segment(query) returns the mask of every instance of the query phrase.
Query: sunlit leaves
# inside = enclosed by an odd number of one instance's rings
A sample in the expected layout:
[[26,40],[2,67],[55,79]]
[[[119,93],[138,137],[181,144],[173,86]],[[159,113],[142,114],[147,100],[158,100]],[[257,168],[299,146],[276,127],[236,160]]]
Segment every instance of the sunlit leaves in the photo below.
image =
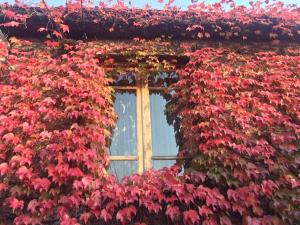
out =
[[[283,221],[289,214],[288,221],[294,221],[291,208],[297,210],[297,194],[300,184],[297,172],[299,164],[297,156],[299,147],[298,105],[293,102],[298,99],[298,56],[279,55],[274,52],[262,52],[254,54],[240,54],[228,49],[202,49],[190,54],[191,60],[187,67],[180,71],[180,79],[176,85],[178,87],[173,100],[178,108],[182,138],[182,149],[191,156],[196,156],[189,162],[194,171],[183,176],[178,176],[178,168],[165,169],[161,171],[149,171],[142,175],[134,175],[117,184],[112,177],[105,177],[103,171],[108,162],[105,150],[105,140],[114,121],[111,96],[103,70],[94,57],[100,52],[120,49],[125,46],[101,46],[93,44],[76,43],[63,45],[63,53],[59,55],[50,55],[62,48],[61,42],[46,41],[43,50],[35,50],[23,40],[11,39],[12,49],[6,60],[12,66],[1,68],[7,78],[1,83],[0,158],[0,192],[4,194],[4,208],[14,215],[16,224],[24,222],[48,218],[53,214],[57,215],[61,223],[88,223],[94,220],[109,223],[149,223],[154,215],[168,222],[183,224],[230,224],[234,221],[242,221],[243,214],[252,215],[246,218],[250,221]],[[149,52],[139,51],[138,56],[145,57]],[[280,210],[285,204],[290,206],[286,211]],[[275,217],[269,213],[271,209],[277,212]],[[24,44],[31,49],[27,51],[21,48]],[[145,40],[135,39],[145,45]],[[182,46],[188,52],[190,46]],[[76,210],[76,217],[72,216]]]
[[[256,52],[245,46],[241,49],[206,48],[189,52],[192,47],[187,43],[180,43],[180,51],[172,51],[167,36],[150,41],[139,37],[134,38],[134,46],[125,43],[98,45],[94,42],[87,43],[65,40],[71,29],[65,22],[66,13],[81,13],[80,0],[67,5],[68,11],[39,4],[50,25],[37,29],[57,41],[49,39],[38,49],[28,41],[11,37],[8,42],[3,36],[0,42],[0,220],[4,216],[8,224],[38,224],[50,220],[61,224],[94,223],[183,224],[230,224],[246,222],[250,224],[297,224],[299,220],[299,130],[299,52],[298,48]],[[161,171],[149,171],[142,175],[134,175],[118,183],[104,172],[108,162],[106,141],[114,122],[115,116],[112,110],[111,90],[101,65],[115,67],[115,60],[108,54],[115,53],[134,56],[127,59],[135,72],[148,67],[173,71],[175,67],[159,60],[157,55],[166,51],[171,55],[188,53],[190,61],[186,67],[178,72],[180,77],[173,101],[179,128],[181,153],[192,157],[185,165],[193,172],[179,177],[177,168],[168,168]],[[110,11],[104,8],[105,4],[99,4],[97,11],[104,19],[113,21],[117,19],[140,29],[153,26],[177,18],[181,21],[190,21],[193,14],[212,25],[212,30],[207,30],[203,23],[189,24],[185,31],[194,34],[194,38],[209,39],[217,35],[224,39],[239,38],[246,41],[252,34],[258,39],[265,35],[276,42],[281,33],[293,36],[291,27],[298,26],[299,10],[276,3],[262,7],[260,3],[252,3],[250,9],[238,6],[232,1],[223,1],[211,5],[196,3],[189,8],[192,14],[172,10],[172,1],[168,1],[164,11],[154,12],[149,18],[148,11],[133,10],[130,24],[122,13],[128,8],[119,0]],[[0,26],[13,28],[24,23],[29,15],[20,15],[9,9],[0,11],[8,21]],[[271,24],[274,18],[278,19],[267,35],[263,29],[255,28],[253,33],[242,33],[241,28],[249,24]],[[119,29],[115,23],[107,29],[112,33]],[[217,24],[221,19],[229,30],[225,30]],[[109,56],[99,63],[98,58],[106,54]],[[96,26],[102,19],[92,18]],[[221,8],[226,4],[230,5],[229,11]]]
[[189,211],[184,211],[183,214],[183,220],[185,224],[190,225],[198,224],[199,219],[199,215],[198,215],[197,211],[193,210],[187,210]]
[[[285,39],[294,40],[299,40],[299,12],[296,5],[285,5],[279,2],[270,1],[263,4],[259,1],[250,3],[250,7],[246,7],[232,1],[218,1],[212,4],[201,1],[191,1],[191,4],[187,7],[187,11],[179,10],[173,0],[165,1],[161,0],[157,1],[162,4],[162,10],[152,10],[148,4],[141,10],[136,8],[128,2],[122,0],[105,2],[99,1],[97,8],[93,6],[92,1],[73,1],[67,0],[63,6],[59,7],[51,7],[51,1],[40,1],[39,8],[48,19],[49,24],[45,24],[37,31],[45,32],[45,36],[60,39],[68,37],[70,30],[86,21],[93,21],[94,27],[101,26],[106,23],[103,29],[110,33],[116,33],[125,28],[130,29],[136,27],[135,32],[143,29],[147,30],[149,27],[158,25],[163,26],[171,21],[177,25],[173,26],[170,22],[171,30],[177,31],[179,27],[180,32],[171,35],[184,38],[187,37],[194,39],[219,39],[226,40],[230,39],[243,41],[250,40],[265,40],[272,41],[276,44]],[[18,11],[3,3],[3,8],[2,12],[5,18],[5,22],[0,25],[4,27],[14,27],[24,24],[26,29],[26,21],[39,14],[25,5],[18,4],[25,11],[21,14],[17,14]],[[74,19],[74,26],[69,26]],[[144,31],[138,34],[143,36]],[[160,34],[161,37],[167,37],[163,34]]]
[[132,216],[135,216],[136,214],[136,208],[134,206],[130,206],[128,207],[127,207],[118,211],[116,215],[116,219],[120,221],[122,224],[126,224],[126,221],[131,221]]
[[[298,131],[300,126],[298,118],[299,105],[292,102],[299,102],[299,56],[281,55],[274,51],[264,52],[256,52],[245,54],[238,53],[232,49],[206,48],[192,53],[190,62],[185,69],[180,71],[180,80],[176,85],[179,91],[174,96],[173,103],[180,117],[180,134],[183,138],[181,149],[187,149],[188,154],[194,156],[190,167],[207,175],[206,182],[210,182],[220,189],[227,190],[227,194],[222,197],[230,201],[232,210],[241,215],[251,212],[257,216],[257,221],[262,221],[271,209],[276,211],[277,215],[281,215],[280,219],[294,222],[298,218],[292,212],[300,209],[294,200],[299,201],[298,197],[291,199],[288,195],[299,196],[299,150],[299,138]],[[207,188],[199,188],[193,193],[200,199],[206,199],[206,205],[215,204],[213,199],[207,199]],[[199,210],[199,214],[208,217],[215,212],[202,206]],[[288,204],[290,208],[284,212],[280,209],[284,204]]]
[[[0,189],[1,217],[4,211],[9,209],[17,224],[23,224],[27,221],[34,221],[38,214],[40,219],[45,219],[52,215],[58,215],[62,223],[68,223],[76,220],[68,216],[69,205],[77,209],[86,206],[84,202],[98,186],[96,179],[101,179],[106,157],[103,153],[105,149],[105,137],[110,133],[105,130],[112,126],[114,118],[110,93],[111,89],[107,88],[103,70],[94,58],[96,50],[84,52],[85,45],[77,44],[77,51],[67,55],[53,57],[50,50],[56,47],[56,43],[48,41],[49,49],[45,45],[43,50],[30,48],[26,41],[11,38],[10,42],[13,47],[5,62],[8,66],[1,70],[0,114],[1,119],[0,124]],[[88,214],[82,214],[81,220],[88,221]]]
[[14,212],[18,209],[22,209],[24,206],[24,201],[20,200],[16,199],[18,198],[10,197],[12,198],[7,199],[9,206],[12,210]]

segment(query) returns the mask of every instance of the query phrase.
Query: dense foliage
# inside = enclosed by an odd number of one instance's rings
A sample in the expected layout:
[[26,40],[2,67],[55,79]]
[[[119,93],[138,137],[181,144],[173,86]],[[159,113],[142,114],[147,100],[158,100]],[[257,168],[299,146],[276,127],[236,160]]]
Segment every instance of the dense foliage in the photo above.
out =
[[70,209],[77,208],[87,204],[86,200],[96,188],[103,175],[107,160],[105,140],[113,123],[114,116],[112,112],[110,91],[102,68],[98,66],[94,51],[85,49],[85,44],[79,44],[67,53],[54,58],[48,48],[36,49],[29,42],[13,39],[12,48],[9,55],[1,60],[0,129],[1,140],[0,145],[0,188],[1,192],[0,199],[2,205],[0,211],[0,220],[4,222],[11,212],[16,215],[15,222],[19,224],[26,223],[38,224],[42,218],[54,215],[64,218]]
[[178,91],[173,99],[176,115],[180,117],[179,132],[182,150],[193,156],[190,167],[206,176],[205,184],[209,187],[217,187],[232,204],[232,210],[242,215],[247,215],[261,218],[268,216],[270,220],[279,218],[292,223],[296,218],[299,223],[300,198],[299,159],[300,141],[299,143],[300,113],[299,53],[295,56],[281,55],[274,52],[258,52],[254,54],[240,54],[229,49],[211,49],[205,48],[192,53],[191,61],[181,73],[180,80],[176,85]]
[[[112,106],[110,80],[101,66],[113,68],[116,64],[109,56],[112,51],[120,55],[126,51],[137,52],[127,61],[133,64],[132,72],[151,66],[158,70],[175,68],[168,62],[159,60],[157,48],[152,48],[149,43],[159,44],[160,53],[172,45],[164,38],[154,41],[135,38],[133,43],[124,43],[119,45],[77,41],[66,39],[70,30],[64,19],[68,13],[83,12],[84,1],[67,2],[66,8],[51,8],[42,0],[40,8],[49,20],[48,26],[38,29],[56,40],[47,40],[43,43],[29,41],[12,37],[8,39],[0,32],[0,223],[13,224],[189,224],[300,224],[300,80],[300,46],[266,51],[246,48],[237,49],[220,47],[201,48],[184,43],[173,54],[185,52],[190,61],[183,69],[178,70],[179,80],[174,87],[176,91],[168,105],[169,119],[174,121],[181,155],[192,156],[185,162],[186,174],[180,175],[176,166],[158,171],[148,171],[141,175],[132,175],[119,183],[105,173],[109,163],[106,146],[115,118]],[[272,28],[268,34],[278,44],[277,36],[285,32],[293,41],[294,35],[299,35],[299,10],[295,7],[284,7],[281,3],[267,4],[264,9],[260,3],[253,3],[250,9],[236,6],[232,1],[223,1],[212,5],[196,3],[189,9],[214,26],[217,33],[227,39],[238,34],[243,41],[248,38],[239,33],[240,28],[250,23],[257,24],[272,23]],[[146,10],[136,15],[136,26],[143,27],[183,15],[180,11],[172,11],[172,0],[166,4],[166,16],[154,16],[151,20],[145,19]],[[20,14],[7,5],[2,5],[2,12],[8,20],[0,26],[13,28],[24,24],[33,14]],[[209,38],[214,35],[199,23],[188,27],[187,32],[196,32],[197,38]],[[108,18],[114,18],[121,14],[110,14],[101,4],[98,12]],[[224,33],[218,25],[221,17],[231,32]],[[123,11],[128,9],[119,0],[114,9]],[[224,11],[221,6],[228,4],[232,9]],[[145,45],[148,51],[142,51],[141,45]],[[254,35],[261,35],[261,31],[257,30]],[[22,5],[26,13],[29,7]],[[121,17],[125,22],[129,18]]]
[[156,37],[170,39],[168,38],[203,40],[217,39],[220,40],[233,40],[245,42],[249,40],[254,40],[259,41],[263,40],[271,42],[300,40],[299,21],[299,9],[296,4],[287,6],[279,1],[244,1],[249,7],[237,4],[232,0],[221,0],[213,4],[192,0],[187,11],[182,10],[178,10],[173,0],[166,1],[158,0],[164,6],[162,10],[154,10],[147,6],[143,9],[138,9],[127,5],[121,0],[115,1],[109,0],[97,1],[97,7],[92,7],[91,1],[85,0],[69,0],[60,2],[65,6],[55,7],[51,7],[51,1],[41,0],[37,8],[30,7],[23,4],[19,4],[13,7],[5,4],[0,4],[0,26],[9,33],[18,34],[23,36],[24,34],[42,37],[48,35],[54,38],[62,39],[69,37],[73,37],[80,39],[106,38],[111,39],[154,38]]

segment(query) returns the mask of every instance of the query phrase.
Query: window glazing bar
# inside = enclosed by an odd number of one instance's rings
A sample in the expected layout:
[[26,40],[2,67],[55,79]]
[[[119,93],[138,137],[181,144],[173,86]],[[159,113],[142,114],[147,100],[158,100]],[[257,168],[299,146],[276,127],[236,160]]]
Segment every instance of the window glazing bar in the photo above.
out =
[[152,160],[181,160],[190,159],[193,157],[188,157],[172,156],[152,156],[152,158],[151,156]]
[[135,161],[139,158],[136,156],[111,156],[109,157],[111,161]]
[[171,91],[177,89],[174,87],[149,87],[149,90],[152,90],[157,91],[155,90],[160,91]]
[[148,169],[152,168],[152,163],[151,159],[152,155],[151,132],[151,127],[150,106],[150,101],[148,85],[147,78],[146,74],[141,74],[141,99],[142,99],[141,103],[142,109],[142,133],[143,139],[142,137],[143,143],[143,151],[144,157],[143,155],[144,163],[144,170],[148,170]]
[[109,86],[112,88],[116,90],[135,90],[138,88],[135,86]]
[[144,170],[144,160],[143,141],[143,124],[142,119],[143,121],[142,115],[143,117],[142,106],[142,83],[140,77],[137,81],[137,87],[136,91],[137,97],[137,102],[136,106],[137,114],[137,146],[138,164],[137,162],[138,170],[138,174],[142,174]]

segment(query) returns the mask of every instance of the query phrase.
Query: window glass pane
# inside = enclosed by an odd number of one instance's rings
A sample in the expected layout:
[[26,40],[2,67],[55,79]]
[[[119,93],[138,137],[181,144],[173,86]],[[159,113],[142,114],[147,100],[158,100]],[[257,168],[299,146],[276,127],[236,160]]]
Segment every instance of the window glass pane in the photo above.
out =
[[137,155],[137,140],[136,109],[136,91],[116,91],[114,95],[114,108],[118,118],[116,122],[116,126],[113,133],[112,141],[110,147],[110,155]]
[[170,73],[164,72],[159,72],[161,73],[154,74],[150,74],[148,77],[148,83],[149,87],[168,87],[172,84],[177,82],[178,80],[178,75],[174,72]]
[[168,124],[165,113],[165,107],[167,100],[162,96],[164,95],[157,92],[150,91],[150,95],[151,125],[152,143],[153,155],[157,156],[161,155],[170,156],[177,155],[178,151],[178,147],[177,147],[175,138],[175,134],[173,126]]
[[111,161],[110,164],[108,172],[116,177],[116,178],[119,182],[124,176],[129,176],[132,174],[137,172],[137,161]]
[[153,169],[160,169],[164,167],[166,167],[173,166],[176,162],[176,160],[152,160],[152,165]]

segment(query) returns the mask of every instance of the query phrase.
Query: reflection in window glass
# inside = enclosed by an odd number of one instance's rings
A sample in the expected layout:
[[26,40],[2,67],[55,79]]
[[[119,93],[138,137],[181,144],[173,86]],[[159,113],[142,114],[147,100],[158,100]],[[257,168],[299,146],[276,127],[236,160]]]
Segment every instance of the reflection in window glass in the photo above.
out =
[[[150,92],[150,100],[151,120],[152,142],[153,156],[176,156],[178,152],[178,148],[176,144],[174,128],[168,124],[165,113],[165,109],[166,101],[162,94],[155,92]],[[168,166],[169,162],[165,161],[160,161],[155,164],[162,166]]]
[[176,83],[178,80],[178,75],[174,72],[170,73],[164,72],[159,72],[161,73],[154,74],[150,74],[148,77],[148,81],[149,87],[168,87],[172,84]]
[[110,162],[109,173],[115,176],[118,181],[122,181],[120,180],[125,176],[129,176],[132,174],[137,172],[137,162],[135,161],[112,161]]
[[127,91],[116,91],[114,97],[115,97],[114,108],[118,118],[116,122],[116,126],[113,132],[113,136],[112,141],[110,147],[110,155],[121,155],[128,156],[137,154],[137,142],[136,111],[136,93]]
[[115,86],[135,86],[136,84],[136,75],[131,73],[127,73],[123,74],[116,74],[112,75],[113,83],[112,81],[110,85]]

